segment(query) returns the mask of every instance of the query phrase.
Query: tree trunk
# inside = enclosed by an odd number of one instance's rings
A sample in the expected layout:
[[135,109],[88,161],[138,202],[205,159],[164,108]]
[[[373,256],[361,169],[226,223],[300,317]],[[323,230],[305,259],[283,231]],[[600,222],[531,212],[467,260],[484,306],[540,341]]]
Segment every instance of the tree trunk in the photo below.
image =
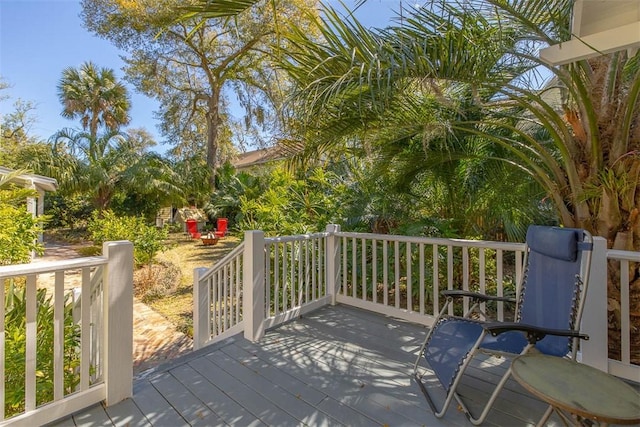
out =
[[212,93],[208,100],[208,110],[206,115],[207,121],[207,165],[210,171],[210,186],[212,193],[216,188],[216,177],[218,158],[217,159],[218,143],[218,127],[220,123],[219,106],[220,88],[212,88]]

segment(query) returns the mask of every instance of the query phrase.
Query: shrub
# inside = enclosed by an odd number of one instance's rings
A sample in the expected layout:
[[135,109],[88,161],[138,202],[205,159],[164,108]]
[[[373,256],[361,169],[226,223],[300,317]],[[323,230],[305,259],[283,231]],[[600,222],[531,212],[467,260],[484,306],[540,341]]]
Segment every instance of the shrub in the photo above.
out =
[[43,246],[37,242],[38,235],[41,230],[40,222],[46,218],[41,217],[37,219],[32,216],[26,209],[24,204],[26,197],[35,195],[31,190],[21,189],[11,187],[7,189],[0,189],[0,265],[5,265],[30,262],[31,258],[31,252],[34,251],[40,255],[43,251]]
[[75,195],[65,195],[62,193],[47,194],[45,201],[45,209],[51,214],[51,221],[46,225],[51,228],[57,228],[66,227],[72,230],[85,227],[91,215],[93,208],[90,202],[85,196]]
[[168,233],[166,229],[159,229],[152,225],[148,225],[143,218],[137,217],[119,217],[110,211],[103,211],[101,218],[97,212],[94,213],[88,227],[92,239],[96,245],[102,245],[103,241],[130,240],[134,245],[134,257],[137,265],[150,265],[158,253],[166,249],[164,241],[168,238]]
[[[5,412],[8,417],[24,412],[25,400],[26,323],[26,301],[24,288],[10,284],[5,305]],[[54,310],[52,302],[45,289],[38,289],[37,294],[36,393],[36,404],[41,405],[54,400],[54,362],[53,358],[54,346]],[[74,392],[80,380],[78,368],[80,364],[80,327],[73,322],[71,293],[66,295],[64,307],[64,393],[68,394]]]

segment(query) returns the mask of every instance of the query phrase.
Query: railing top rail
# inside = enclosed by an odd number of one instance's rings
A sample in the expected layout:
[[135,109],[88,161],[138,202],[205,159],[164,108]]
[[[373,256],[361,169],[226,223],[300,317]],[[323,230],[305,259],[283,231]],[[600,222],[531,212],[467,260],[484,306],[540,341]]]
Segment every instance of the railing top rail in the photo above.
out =
[[207,280],[209,278],[222,267],[226,265],[229,261],[237,257],[243,253],[244,249],[244,242],[241,242],[221,259],[214,264],[214,266],[207,270],[199,279],[201,281]]
[[640,251],[636,251],[614,250],[607,250],[607,259],[625,260],[635,262],[640,262]]
[[32,274],[43,274],[66,270],[105,265],[108,261],[106,257],[100,256],[86,257],[55,261],[45,261],[26,264],[19,264],[0,266],[0,278],[7,278]]
[[320,232],[316,233],[304,234],[287,236],[271,237],[265,238],[265,244],[282,243],[287,242],[298,241],[309,240],[317,238],[322,238],[326,237],[331,234],[327,232]]
[[522,251],[525,247],[525,243],[501,242],[493,241],[473,240],[446,238],[438,238],[411,236],[392,235],[350,232],[338,232],[334,234],[341,237],[349,237],[353,238],[389,241],[394,241],[415,243],[434,244],[445,246],[476,247],[480,248],[499,249],[509,251]]

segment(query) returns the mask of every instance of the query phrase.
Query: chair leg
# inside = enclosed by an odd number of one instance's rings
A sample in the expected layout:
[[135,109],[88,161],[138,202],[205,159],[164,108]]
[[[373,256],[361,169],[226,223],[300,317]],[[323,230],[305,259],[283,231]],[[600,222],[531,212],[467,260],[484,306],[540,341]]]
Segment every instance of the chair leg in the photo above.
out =
[[414,369],[414,375],[425,397],[436,417],[440,418],[444,416],[452,400],[455,398],[462,408],[471,422],[473,423],[473,417],[461,398],[456,391],[457,387],[460,382],[463,375],[467,368],[470,364],[477,350],[484,339],[487,331],[483,331],[463,361],[451,386],[447,391],[447,395],[444,404],[440,410],[437,409],[432,399],[422,381],[422,376],[417,374],[417,367],[424,351],[424,346],[419,354],[419,358],[416,362]]

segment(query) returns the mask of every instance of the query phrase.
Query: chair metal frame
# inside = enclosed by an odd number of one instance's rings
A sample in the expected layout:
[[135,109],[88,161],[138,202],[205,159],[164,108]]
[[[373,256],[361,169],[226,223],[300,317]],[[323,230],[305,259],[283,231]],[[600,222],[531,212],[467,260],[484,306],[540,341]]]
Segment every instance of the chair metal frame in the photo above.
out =
[[[570,229],[582,233],[582,241],[578,243],[578,254],[580,258],[580,273],[575,284],[580,294],[577,309],[573,315],[573,327],[568,329],[549,329],[520,322],[519,317],[523,302],[523,288],[526,284],[530,249],[527,245],[523,262],[525,269],[522,280],[518,285],[516,299],[486,295],[478,293],[458,290],[443,291],[446,301],[433,323],[419,351],[413,370],[414,377],[436,417],[440,418],[444,416],[452,400],[456,400],[472,424],[479,425],[485,420],[499,394],[511,375],[511,366],[509,366],[485,405],[479,416],[474,417],[457,390],[466,370],[470,365],[474,357],[480,352],[501,357],[513,357],[534,350],[538,342],[548,335],[571,338],[570,351],[566,356],[575,359],[579,339],[588,340],[588,335],[580,333],[580,323],[588,286],[592,249],[592,237],[586,230]],[[421,379],[431,371],[423,367],[423,372],[419,372],[425,351],[438,324],[452,320],[474,322],[481,326],[482,330],[471,350],[463,358],[452,385],[448,389],[443,385],[447,395],[441,409],[437,408]],[[528,342],[519,354],[498,351],[494,352],[480,347],[488,335],[496,336],[509,331],[520,331],[524,333]],[[507,302],[516,303],[516,318],[514,322],[493,322],[482,309],[480,303],[488,301]],[[456,298],[469,298],[473,304],[462,317],[450,316],[445,313]],[[547,410],[542,419],[546,421],[552,411]],[[480,316],[482,320],[470,318]]]

